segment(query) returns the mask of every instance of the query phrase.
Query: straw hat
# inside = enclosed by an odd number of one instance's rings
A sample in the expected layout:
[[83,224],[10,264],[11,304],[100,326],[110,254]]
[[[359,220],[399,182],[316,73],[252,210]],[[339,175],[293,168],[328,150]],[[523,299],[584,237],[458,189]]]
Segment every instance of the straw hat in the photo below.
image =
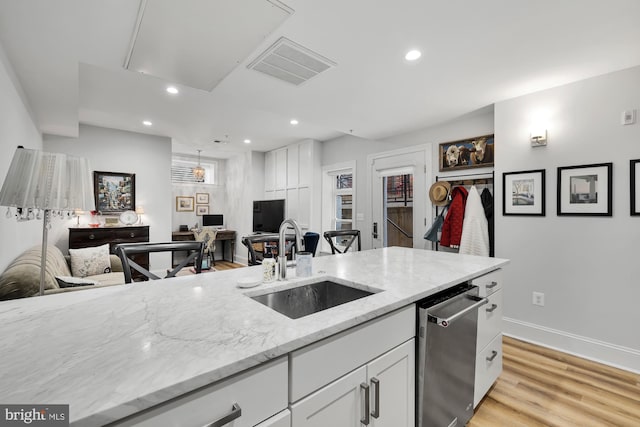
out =
[[433,205],[438,206],[445,206],[449,204],[449,195],[451,190],[451,186],[449,182],[445,181],[437,181],[430,187],[429,192],[429,197]]

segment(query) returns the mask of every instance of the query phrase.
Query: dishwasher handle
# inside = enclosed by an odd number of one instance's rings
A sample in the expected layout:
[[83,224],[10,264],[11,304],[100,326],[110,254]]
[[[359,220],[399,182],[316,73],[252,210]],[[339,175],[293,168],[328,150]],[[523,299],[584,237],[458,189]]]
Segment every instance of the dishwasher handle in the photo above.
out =
[[445,328],[458,319],[462,317],[468,313],[488,303],[489,302],[488,298],[482,298],[471,295],[465,295],[466,298],[476,301],[475,303],[450,316],[446,318],[442,318],[435,316],[431,314],[428,314],[428,321],[438,324],[437,325]]

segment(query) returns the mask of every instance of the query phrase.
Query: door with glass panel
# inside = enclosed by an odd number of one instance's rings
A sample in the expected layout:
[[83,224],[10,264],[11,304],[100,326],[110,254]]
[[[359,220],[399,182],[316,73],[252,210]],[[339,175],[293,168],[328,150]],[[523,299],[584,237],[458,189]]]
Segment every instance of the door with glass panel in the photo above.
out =
[[[354,228],[353,221],[353,213],[354,209],[353,198],[353,172],[344,172],[335,174],[333,201],[333,207],[332,230],[350,230]],[[351,238],[348,236],[344,238],[337,238],[335,246],[342,251]]]

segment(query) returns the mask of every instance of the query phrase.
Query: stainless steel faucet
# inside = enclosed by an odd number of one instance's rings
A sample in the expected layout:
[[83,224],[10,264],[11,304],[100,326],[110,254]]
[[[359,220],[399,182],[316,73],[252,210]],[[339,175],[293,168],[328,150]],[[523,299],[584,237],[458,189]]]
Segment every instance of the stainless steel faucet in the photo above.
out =
[[279,254],[278,258],[279,270],[279,280],[286,280],[287,259],[286,252],[286,239],[285,237],[288,226],[293,227],[296,241],[296,250],[299,251],[302,249],[302,239],[300,227],[295,220],[288,218],[281,223],[279,230]]

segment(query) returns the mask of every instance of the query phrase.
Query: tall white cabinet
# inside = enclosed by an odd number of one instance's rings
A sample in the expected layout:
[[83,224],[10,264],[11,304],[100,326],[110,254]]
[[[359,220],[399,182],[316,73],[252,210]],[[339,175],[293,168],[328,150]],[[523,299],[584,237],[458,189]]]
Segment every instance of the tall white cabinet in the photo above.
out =
[[320,213],[321,194],[321,147],[319,141],[309,139],[275,150],[265,153],[265,199],[286,199],[286,217],[295,219],[304,231],[314,231],[319,232],[321,223]]

